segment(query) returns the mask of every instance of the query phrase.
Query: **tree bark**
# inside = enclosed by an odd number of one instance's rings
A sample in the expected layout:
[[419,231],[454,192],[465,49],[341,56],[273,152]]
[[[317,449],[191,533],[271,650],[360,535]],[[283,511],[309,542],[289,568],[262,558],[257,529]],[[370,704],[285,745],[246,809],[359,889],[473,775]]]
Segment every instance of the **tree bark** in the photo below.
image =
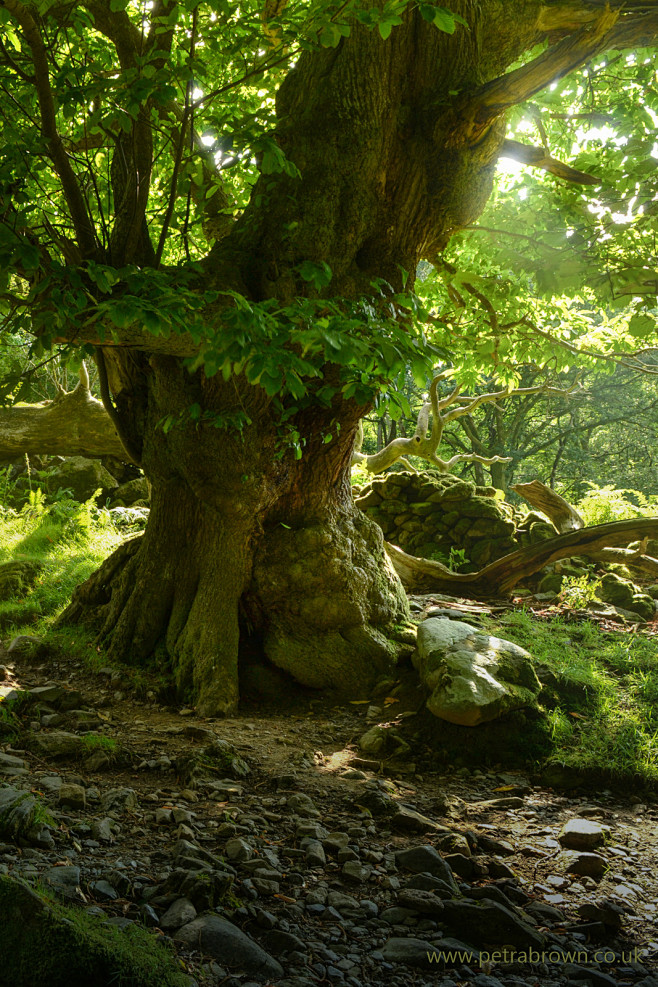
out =
[[[143,538],[116,554],[80,590],[65,619],[93,618],[111,655],[128,660],[143,660],[163,646],[181,689],[196,693],[202,713],[224,712],[235,708],[240,642],[250,632],[259,636],[266,656],[311,686],[334,685],[364,691],[379,674],[389,671],[395,654],[395,625],[408,614],[400,585],[385,563],[381,534],[351,503],[348,471],[358,419],[370,410],[343,399],[338,385],[332,406],[302,409],[285,423],[297,429],[305,453],[299,462],[281,443],[281,417],[259,386],[249,387],[238,371],[226,381],[189,374],[175,358],[197,353],[198,345],[185,334],[151,336],[138,324],[122,328],[119,349],[103,344],[117,412],[152,484],[152,512]],[[387,40],[356,22],[336,47],[302,52],[278,90],[275,140],[296,169],[260,175],[249,204],[226,238],[216,243],[202,266],[206,276],[199,288],[241,293],[255,303],[275,297],[281,305],[322,294],[302,278],[299,266],[308,261],[329,266],[332,276],[324,296],[378,303],[373,281],[397,291],[412,287],[418,260],[437,257],[454,233],[475,220],[488,200],[505,136],[505,111],[604,48],[615,21],[609,15],[599,30],[600,10],[585,10],[582,22],[542,25],[546,5],[531,1],[515,6],[514,18],[499,0],[455,0],[450,7],[469,21],[450,35],[439,31],[410,6]],[[137,200],[117,252],[149,264]],[[506,76],[506,69],[546,38],[546,31],[576,35]],[[78,341],[100,342],[97,326],[80,318],[72,335]],[[188,419],[192,405],[202,410],[196,423]],[[324,446],[321,436],[330,432],[335,438]],[[217,309],[207,313],[217,327]],[[325,365],[325,380],[336,375]],[[164,434],[162,420],[174,422]],[[227,427],[240,416],[241,427]]]
[[457,592],[487,596],[504,595],[520,582],[554,561],[574,555],[599,556],[603,550],[616,545],[627,545],[632,541],[658,536],[658,517],[614,522],[573,531],[505,556],[476,573],[463,574],[451,572],[440,563],[407,555],[398,547],[387,543],[386,550],[407,591],[412,593]]

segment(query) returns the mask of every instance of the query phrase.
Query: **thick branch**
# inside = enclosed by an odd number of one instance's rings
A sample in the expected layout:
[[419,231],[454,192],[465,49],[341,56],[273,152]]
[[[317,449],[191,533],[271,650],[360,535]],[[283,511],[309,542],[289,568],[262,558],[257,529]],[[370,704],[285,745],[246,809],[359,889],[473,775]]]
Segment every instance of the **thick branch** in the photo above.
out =
[[528,145],[512,140],[506,139],[503,143],[500,155],[548,172],[553,175],[566,181],[577,184],[594,185],[600,185],[602,180],[592,175],[579,171],[547,154],[544,148]]
[[637,570],[653,578],[658,577],[658,560],[641,552],[622,548],[607,548],[598,553],[592,553],[588,556],[594,561],[598,561],[608,564],[620,564]]
[[[430,401],[425,403],[420,409],[414,435],[409,438],[398,438],[390,442],[376,454],[367,455],[355,449],[351,462],[364,465],[368,471],[374,474],[383,472],[404,456],[412,455],[426,460],[446,474],[459,463],[465,462],[489,465],[499,462],[510,462],[512,458],[498,456],[488,457],[475,453],[454,455],[448,460],[441,459],[437,453],[446,423],[470,414],[474,409],[485,403],[493,403],[511,396],[541,394],[566,396],[580,387],[578,384],[566,391],[545,385],[486,393],[473,398],[460,396],[460,384],[445,398],[439,401],[437,391],[438,383],[447,376],[445,372],[434,377],[429,390]],[[459,406],[444,414],[444,409],[459,401]],[[427,433],[430,411],[432,415],[432,428],[428,437]]]
[[452,573],[439,563],[407,555],[397,546],[386,543],[386,551],[407,592],[421,593],[444,592],[453,593],[457,590],[464,593],[491,596],[503,595],[511,591],[519,582],[559,559],[576,555],[597,557],[603,550],[612,546],[623,546],[646,537],[658,537],[658,518],[643,518],[598,525],[571,532],[507,555],[476,573],[466,574]]
[[529,63],[485,84],[471,97],[463,112],[468,121],[471,139],[476,140],[486,131],[493,121],[512,107],[526,101],[549,85],[580,66],[594,56],[604,51],[654,43],[658,27],[658,11],[655,4],[625,4],[612,9],[608,3],[601,9],[573,4],[561,5],[551,12],[548,6],[543,13],[543,30],[547,31],[573,28],[584,20],[590,21]]
[[123,447],[103,404],[92,396],[82,380],[76,388],[51,402],[34,405],[20,405],[0,410],[0,458],[8,459],[26,454],[33,455],[59,455],[68,456],[79,455],[93,457],[112,455],[123,461],[126,457]]

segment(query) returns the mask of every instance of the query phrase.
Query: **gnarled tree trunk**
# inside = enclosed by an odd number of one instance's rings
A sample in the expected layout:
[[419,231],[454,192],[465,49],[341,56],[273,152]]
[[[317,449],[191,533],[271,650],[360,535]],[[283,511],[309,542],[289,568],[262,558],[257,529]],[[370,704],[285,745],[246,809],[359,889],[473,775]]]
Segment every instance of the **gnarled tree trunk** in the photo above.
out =
[[[190,376],[173,357],[153,357],[141,365],[140,417],[144,438],[141,460],[152,485],[150,516],[145,534],[121,547],[75,594],[61,621],[92,621],[110,658],[139,664],[162,648],[168,657],[181,694],[198,699],[199,710],[211,715],[232,711],[238,700],[238,663],[241,641],[256,634],[267,658],[306,685],[363,693],[394,667],[397,651],[394,626],[408,615],[406,599],[396,575],[384,556],[382,531],[353,507],[348,473],[354,432],[362,409],[344,407],[341,439],[326,445],[319,436],[325,429],[316,410],[306,426],[313,445],[300,461],[287,454],[272,423],[270,403],[261,389],[243,387],[241,394],[219,377]],[[191,424],[185,413],[195,401],[217,416],[247,413],[252,423],[239,431],[215,427],[213,420]],[[158,423],[172,413],[177,422],[165,433]],[[334,412],[327,410],[327,428]]]

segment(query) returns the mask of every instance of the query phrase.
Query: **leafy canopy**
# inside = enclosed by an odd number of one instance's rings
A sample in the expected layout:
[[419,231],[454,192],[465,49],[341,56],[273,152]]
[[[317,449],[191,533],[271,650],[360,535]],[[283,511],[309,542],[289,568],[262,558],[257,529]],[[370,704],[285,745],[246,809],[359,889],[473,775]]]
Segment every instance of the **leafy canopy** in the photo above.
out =
[[[195,343],[187,363],[210,374],[243,375],[291,415],[306,400],[330,402],[338,389],[363,404],[379,391],[398,403],[397,413],[410,413],[399,383],[409,368],[420,387],[431,365],[453,363],[459,378],[473,387],[481,371],[512,386],[526,364],[547,363],[557,373],[595,353],[632,352],[656,341],[658,153],[653,137],[658,113],[655,55],[652,50],[610,52],[560,80],[514,111],[509,122],[510,148],[529,141],[592,177],[594,184],[578,184],[526,167],[499,171],[495,193],[479,223],[457,235],[436,265],[422,263],[414,292],[394,293],[387,284],[374,281],[370,297],[349,301],[331,297],[331,268],[306,260],[297,268],[309,297],[285,302],[255,302],[236,292],[207,291],[202,259],[250,201],[258,175],[298,174],[274,138],[275,96],[283,77],[303,51],[337,47],[358,22],[389,40],[410,6],[446,34],[469,30],[463,18],[436,3],[404,0],[329,2],[322,0],[248,0],[238,7],[227,2],[92,0],[77,4],[7,0],[0,6],[0,302],[5,332],[29,334],[37,356],[61,340],[70,348],[93,337],[103,345],[128,341],[135,324],[156,340],[185,335]],[[131,226],[130,204],[142,197],[152,251],[136,248],[141,232]],[[148,180],[133,188],[127,176],[140,173],[140,153],[148,158]],[[337,385],[321,379],[326,363],[342,368]]]

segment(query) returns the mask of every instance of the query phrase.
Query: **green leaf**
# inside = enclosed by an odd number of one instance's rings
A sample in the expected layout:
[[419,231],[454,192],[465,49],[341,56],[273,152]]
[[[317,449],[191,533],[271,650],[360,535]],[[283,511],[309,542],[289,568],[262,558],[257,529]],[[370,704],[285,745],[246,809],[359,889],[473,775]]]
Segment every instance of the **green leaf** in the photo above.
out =
[[644,338],[656,332],[658,328],[658,319],[646,314],[637,313],[632,316],[629,322],[628,329],[629,333],[635,338]]
[[445,8],[439,7],[440,8],[435,8],[433,22],[436,27],[441,31],[448,34],[453,34],[456,26],[456,16],[451,12]]

